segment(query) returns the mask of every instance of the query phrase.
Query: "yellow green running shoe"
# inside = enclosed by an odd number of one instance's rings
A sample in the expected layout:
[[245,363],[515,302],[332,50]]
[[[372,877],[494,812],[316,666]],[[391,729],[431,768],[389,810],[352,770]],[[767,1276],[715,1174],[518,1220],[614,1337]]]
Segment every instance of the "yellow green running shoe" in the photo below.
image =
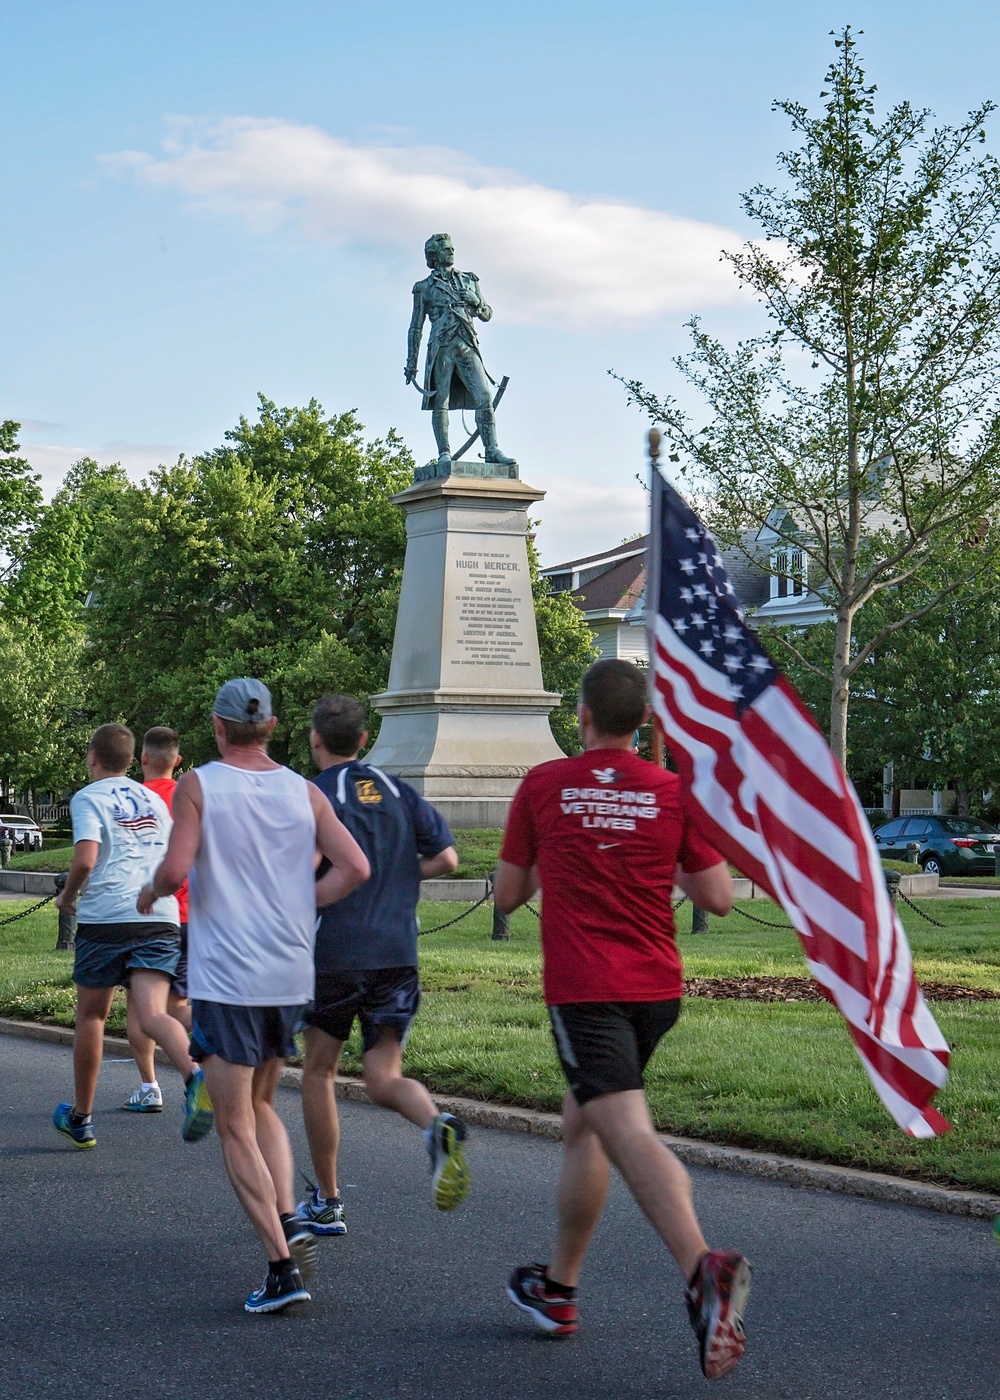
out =
[[72,1121],[73,1105],[64,1102],[57,1105],[53,1115],[53,1125],[58,1132],[69,1139],[73,1146],[79,1149],[88,1149],[96,1146],[96,1139],[89,1114],[75,1126]]
[[432,1179],[432,1192],[435,1205],[442,1211],[449,1211],[459,1206],[468,1194],[471,1184],[471,1175],[465,1159],[462,1145],[466,1137],[465,1123],[453,1115],[443,1112],[424,1133],[430,1160]]
[[214,1127],[214,1113],[202,1070],[199,1066],[195,1071],[185,1087],[185,1111],[181,1135],[185,1142],[197,1142],[206,1136]]

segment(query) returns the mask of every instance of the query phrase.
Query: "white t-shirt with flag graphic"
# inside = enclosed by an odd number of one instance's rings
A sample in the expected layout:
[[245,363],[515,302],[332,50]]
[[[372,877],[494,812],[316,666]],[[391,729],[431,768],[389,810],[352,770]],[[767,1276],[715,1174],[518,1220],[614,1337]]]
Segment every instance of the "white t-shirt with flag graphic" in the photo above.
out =
[[179,923],[177,898],[170,896],[157,900],[150,915],[139,915],[135,904],[139,891],[152,877],[166,850],[173,821],[166,805],[158,795],[126,776],[101,779],[80,790],[70,802],[74,843],[85,839],[99,843],[97,861],[78,903],[78,920],[80,924],[102,923]]

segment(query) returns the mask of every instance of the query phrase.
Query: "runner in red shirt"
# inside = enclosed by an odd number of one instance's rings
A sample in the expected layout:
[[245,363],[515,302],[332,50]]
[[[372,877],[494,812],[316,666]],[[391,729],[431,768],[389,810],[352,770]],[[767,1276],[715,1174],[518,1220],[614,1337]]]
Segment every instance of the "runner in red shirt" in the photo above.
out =
[[582,680],[578,723],[584,754],[540,765],[525,777],[510,810],[494,887],[495,906],[508,913],[542,890],[541,930],[544,992],[559,1057],[570,1087],[563,1104],[563,1157],[558,1192],[558,1235],[551,1263],[517,1268],[508,1282],[508,1296],[551,1335],[567,1335],[577,1330],[576,1288],[589,1241],[604,1207],[612,1161],[684,1274],[689,1315],[698,1339],[705,1377],[715,1379],[735,1368],[745,1348],[742,1317],[750,1286],[750,1265],[739,1253],[709,1250],[694,1211],[689,1174],[655,1134],[644,1091],[643,1071],[661,1037],[677,1020],[684,985],[670,899],[675,884],[703,909],[724,916],[732,905],[732,883],[726,865],[683,816],[679,777],[635,755],[632,736],[649,715],[644,674],[628,662],[608,659],[594,663]]
[[[172,728],[157,726],[147,731],[144,737],[140,760],[143,773],[143,784],[161,797],[171,812],[177,782],[173,775],[181,760],[178,734]],[[143,1033],[130,1009],[127,1018],[127,1033],[130,1047],[140,1073],[141,1085],[121,1106],[133,1112],[153,1113],[162,1111],[162,1092],[156,1080],[154,1042]],[[191,1024],[191,1010],[187,995],[187,953],[188,889],[186,880],[176,895],[179,907],[181,954],[168,997],[168,1011],[190,1034]]]

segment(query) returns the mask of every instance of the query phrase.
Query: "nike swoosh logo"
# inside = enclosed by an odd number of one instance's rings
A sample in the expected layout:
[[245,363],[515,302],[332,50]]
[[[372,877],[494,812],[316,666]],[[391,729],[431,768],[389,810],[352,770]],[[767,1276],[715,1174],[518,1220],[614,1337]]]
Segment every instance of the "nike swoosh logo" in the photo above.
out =
[[599,843],[598,850],[606,850],[620,845],[620,842],[616,842],[612,843]]

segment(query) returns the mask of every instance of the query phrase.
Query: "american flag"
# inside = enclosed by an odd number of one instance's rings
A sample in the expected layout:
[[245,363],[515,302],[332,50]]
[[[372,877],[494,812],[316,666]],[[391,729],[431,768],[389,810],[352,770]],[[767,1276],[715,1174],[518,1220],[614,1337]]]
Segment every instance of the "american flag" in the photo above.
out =
[[652,706],[683,778],[692,820],[719,852],[782,905],[798,935],[812,976],[843,1015],[858,1052],[880,1098],[899,1126],[915,1137],[932,1137],[950,1126],[930,1102],[948,1079],[949,1050],[917,984],[906,935],[888,897],[882,867],[868,822],[851,784],[794,690],[747,626],[714,539],[683,499],[661,476],[654,463],[647,612]]

